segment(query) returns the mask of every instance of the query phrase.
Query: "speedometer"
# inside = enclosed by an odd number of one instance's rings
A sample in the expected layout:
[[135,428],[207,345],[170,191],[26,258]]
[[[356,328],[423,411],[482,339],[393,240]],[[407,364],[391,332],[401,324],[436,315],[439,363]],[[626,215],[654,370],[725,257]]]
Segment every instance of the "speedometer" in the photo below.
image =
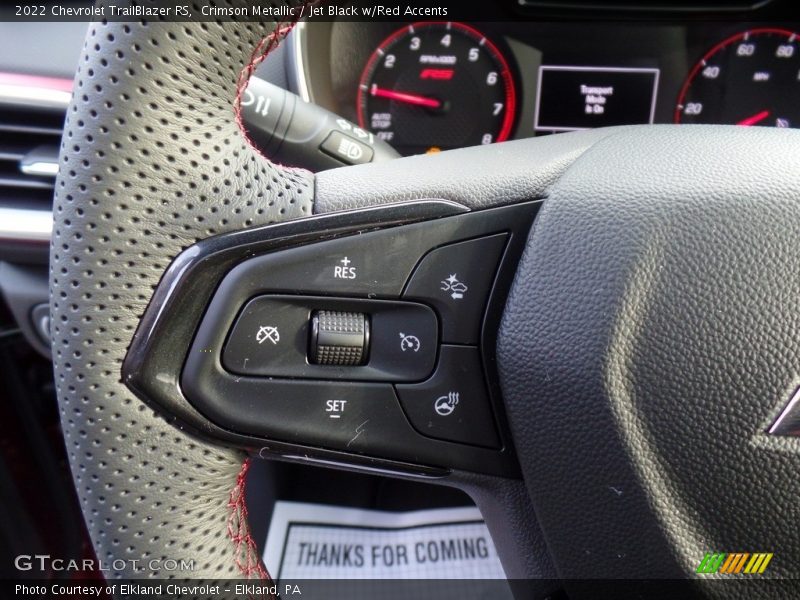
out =
[[797,46],[797,33],[783,29],[763,28],[748,31],[732,36],[715,46],[695,65],[681,91],[675,111],[675,123],[733,124],[750,126],[800,127],[800,53]]
[[472,145],[495,143],[509,138],[514,120],[516,97],[513,78],[507,62],[497,47],[484,35],[470,26],[453,22],[426,22],[412,24],[397,31],[383,41],[370,57],[360,79],[358,94],[358,116],[361,127],[369,130],[404,154],[414,154]]

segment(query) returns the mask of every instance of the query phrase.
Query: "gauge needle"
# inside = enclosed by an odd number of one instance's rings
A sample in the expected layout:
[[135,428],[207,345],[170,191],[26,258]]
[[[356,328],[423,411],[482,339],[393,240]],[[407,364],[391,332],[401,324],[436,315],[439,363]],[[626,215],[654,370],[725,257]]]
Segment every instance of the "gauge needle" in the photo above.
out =
[[443,105],[439,100],[421,95],[396,91],[378,87],[374,84],[369,91],[372,96],[380,97],[406,103],[431,108],[439,108]]
[[737,123],[737,125],[742,126],[750,126],[755,125],[760,122],[767,118],[770,114],[770,110],[764,110],[762,111],[742,120]]

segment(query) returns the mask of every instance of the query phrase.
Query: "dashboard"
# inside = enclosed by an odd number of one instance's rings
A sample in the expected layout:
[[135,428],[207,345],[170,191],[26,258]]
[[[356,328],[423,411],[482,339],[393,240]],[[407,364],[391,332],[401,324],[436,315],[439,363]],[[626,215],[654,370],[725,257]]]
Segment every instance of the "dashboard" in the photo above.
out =
[[407,155],[604,126],[655,123],[704,123],[783,127],[800,127],[800,51],[796,23],[686,22],[680,24],[635,22],[429,22],[408,24],[364,22],[304,23],[293,37],[302,93],[308,98],[353,121]]
[[[343,20],[311,20],[301,23],[258,67],[255,75],[358,124],[362,134],[384,138],[404,156],[588,128],[636,123],[723,123],[747,126],[798,127],[800,123],[800,21],[787,2],[770,1],[769,19],[761,9],[730,13],[673,11],[653,13],[564,9],[554,16],[441,21],[420,23]],[[0,258],[39,265],[46,264],[52,223],[51,206],[60,138],[73,77],[88,24],[79,22],[0,23]]]

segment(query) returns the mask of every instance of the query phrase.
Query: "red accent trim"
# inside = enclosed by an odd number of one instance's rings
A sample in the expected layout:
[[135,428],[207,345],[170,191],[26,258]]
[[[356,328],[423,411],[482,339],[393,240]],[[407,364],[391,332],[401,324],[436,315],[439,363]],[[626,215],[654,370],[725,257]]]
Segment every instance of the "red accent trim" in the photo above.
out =
[[[227,506],[229,510],[227,525],[227,534],[234,547],[234,561],[241,574],[248,579],[256,575],[259,580],[271,583],[272,579],[261,560],[256,543],[251,534],[248,523],[248,513],[245,500],[246,478],[252,459],[247,458],[242,464],[234,485],[229,494]],[[235,120],[244,138],[250,146],[260,152],[249,137],[243,124],[241,104],[243,94],[256,68],[268,55],[288,34],[296,24],[297,20],[289,22],[277,22],[274,30],[268,35],[261,39],[252,52],[248,62],[239,73],[233,107]],[[306,0],[305,5],[311,4],[313,0]]]
[[420,79],[447,80],[451,80],[454,74],[454,69],[446,69],[426,68],[421,71],[420,75]]
[[366,123],[362,109],[366,104],[364,85],[369,86],[367,79],[374,69],[377,61],[381,56],[378,50],[383,50],[410,31],[432,26],[438,26],[450,24],[451,28],[462,30],[474,38],[485,40],[484,44],[500,65],[500,74],[506,88],[506,109],[501,129],[495,142],[502,142],[509,138],[514,123],[516,108],[516,91],[511,70],[506,59],[496,46],[485,35],[475,28],[460,22],[434,21],[427,21],[414,23],[395,31],[380,43],[367,62],[360,76],[356,110],[359,126],[366,130]]
[[798,34],[792,31],[778,28],[756,28],[739,33],[729,37],[717,44],[704,54],[691,70],[680,91],[677,100],[674,115],[674,123],[681,124],[681,110],[679,106],[683,105],[687,93],[696,76],[705,62],[722,49],[748,35],[772,33],[790,36],[798,36]]
[[740,126],[752,126],[762,121],[770,116],[770,110],[764,110],[747,118],[743,119],[736,124]]
[[260,581],[272,581],[262,562],[255,542],[251,535],[248,523],[248,513],[245,500],[246,478],[252,459],[246,458],[237,476],[235,484],[230,492],[227,506],[229,510],[229,515],[227,525],[227,534],[234,547],[234,560],[237,567],[244,577],[248,579],[256,575]]
[[[294,20],[276,21],[276,27],[272,32],[258,42],[252,53],[248,62],[239,73],[233,107],[235,120],[246,142],[261,155],[265,155],[253,142],[249,136],[243,123],[241,105],[242,97],[249,81],[254,73],[256,68],[268,55],[273,50],[280,44],[296,25],[301,13],[306,11],[300,11]],[[305,169],[282,165],[276,162],[269,157],[265,157],[275,165],[287,171],[308,171]],[[302,5],[306,7],[320,0],[305,0]]]
[[442,103],[438,100],[420,95],[381,88],[374,86],[370,89],[370,96],[392,99],[400,102],[433,108],[439,108]]
[[71,79],[31,75],[0,72],[0,85],[7,85],[23,87],[31,87],[55,90],[71,93],[73,89],[73,80]]
[[242,97],[250,79],[254,73],[256,68],[281,41],[285,38],[295,25],[297,21],[293,21],[287,25],[285,22],[277,23],[275,29],[258,43],[251,54],[250,58],[248,62],[239,74],[237,81],[236,95],[234,101],[234,112],[235,120],[247,142],[255,149],[257,148],[248,135],[243,123],[241,105]]

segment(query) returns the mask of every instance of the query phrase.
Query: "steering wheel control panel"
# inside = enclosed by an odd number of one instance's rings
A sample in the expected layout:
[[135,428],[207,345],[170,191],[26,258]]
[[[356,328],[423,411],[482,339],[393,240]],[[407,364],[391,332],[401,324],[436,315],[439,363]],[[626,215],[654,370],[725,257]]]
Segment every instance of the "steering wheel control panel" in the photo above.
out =
[[[189,404],[215,427],[252,440],[251,446],[269,447],[266,441],[336,452],[340,461],[346,456],[446,469],[472,470],[507,476],[518,474],[504,417],[495,370],[494,349],[503,304],[538,204],[530,203],[387,227],[359,228],[350,234],[320,231],[310,243],[292,244],[254,255],[240,246],[239,256],[248,257],[219,272],[220,277],[188,343],[189,348],[175,382]],[[233,250],[233,235],[216,239]],[[339,221],[343,214],[318,219]],[[389,208],[370,211],[376,216]]]
[[222,354],[222,364],[228,372],[241,375],[363,381],[417,381],[429,377],[435,364],[438,339],[437,319],[433,310],[422,304],[377,300],[288,295],[263,295],[250,300],[243,309],[229,335]]

